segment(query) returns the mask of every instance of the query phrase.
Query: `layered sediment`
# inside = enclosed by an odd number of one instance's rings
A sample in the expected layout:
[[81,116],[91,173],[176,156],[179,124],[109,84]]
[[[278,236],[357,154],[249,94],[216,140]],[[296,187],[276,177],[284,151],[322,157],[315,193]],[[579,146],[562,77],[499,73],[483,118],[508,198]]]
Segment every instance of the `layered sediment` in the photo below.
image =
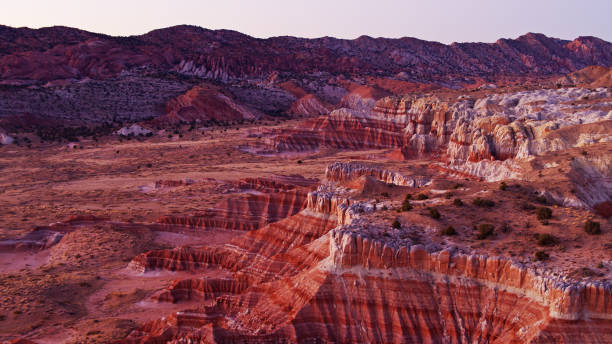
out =
[[159,301],[200,300],[214,301],[211,306],[187,312],[180,312],[159,321],[148,323],[129,337],[126,342],[188,340],[258,343],[269,341],[304,342],[319,341],[345,343],[388,342],[529,343],[600,343],[612,340],[612,286],[605,282],[578,282],[518,263],[506,258],[473,254],[452,246],[442,247],[416,242],[409,238],[383,238],[369,235],[374,226],[363,216],[374,210],[366,204],[355,201],[340,190],[328,185],[309,193],[306,209],[293,216],[251,232],[221,248],[200,250],[204,255],[166,255],[160,260],[150,253],[138,257],[131,263],[146,269],[157,268],[176,269],[177,264],[166,264],[172,261],[196,262],[205,260],[208,267],[216,266],[231,272],[235,278],[176,281]]
[[419,187],[428,182],[428,178],[420,176],[409,177],[397,172],[388,170],[380,166],[373,164],[351,162],[347,163],[338,162],[330,164],[326,169],[325,174],[327,180],[341,182],[349,182],[357,179],[363,176],[370,176],[387,184],[402,186]]
[[[158,223],[169,225],[196,227],[204,229],[253,230],[269,223],[275,222],[295,214],[305,208],[308,192],[315,181],[298,176],[284,176],[270,179],[262,178],[248,178],[237,182],[236,186],[240,193],[236,196],[225,199],[212,208],[206,209],[201,213],[189,216],[178,216],[170,215],[159,217]],[[180,181],[179,183],[170,183],[170,185],[186,185]]]

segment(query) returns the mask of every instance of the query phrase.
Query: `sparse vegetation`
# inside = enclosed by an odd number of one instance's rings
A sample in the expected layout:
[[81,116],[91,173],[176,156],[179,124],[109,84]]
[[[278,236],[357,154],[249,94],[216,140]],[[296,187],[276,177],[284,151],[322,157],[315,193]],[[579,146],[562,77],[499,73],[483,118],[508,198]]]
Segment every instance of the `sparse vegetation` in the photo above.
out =
[[540,246],[552,246],[556,244],[557,240],[553,235],[549,234],[536,234],[537,244]]
[[453,200],[453,205],[459,207],[464,205],[462,204],[464,204],[462,200],[458,198],[457,198]]
[[500,227],[501,232],[506,233],[510,233],[512,230],[511,226],[506,222],[501,226],[501,229]]
[[425,200],[429,198],[426,194],[422,193],[421,193],[417,195],[416,199],[419,200]]
[[388,192],[382,192],[381,195],[382,196],[387,198],[391,196],[390,195]]
[[487,238],[493,234],[494,232],[494,226],[491,224],[479,224],[477,227],[477,231],[478,231],[477,235],[477,239],[479,240],[483,240]]
[[550,208],[544,207],[538,207],[536,211],[536,215],[538,220],[543,223],[552,218],[552,211]]
[[495,202],[491,200],[485,199],[478,197],[473,200],[473,204],[479,207],[488,208],[494,207],[495,206]]
[[395,229],[400,229],[401,227],[401,223],[397,219],[392,223],[391,227]]
[[527,202],[523,202],[520,206],[521,209],[525,211],[531,211],[536,209],[536,207],[531,204]]
[[401,211],[408,211],[414,209],[408,200],[404,200],[401,206]]
[[457,233],[454,227],[449,225],[445,228],[441,230],[441,235],[448,236],[456,235]]
[[462,185],[464,184],[457,183],[453,186],[453,189],[458,189],[464,186]]
[[430,207],[429,209],[428,207],[429,216],[434,219],[440,219],[441,215],[439,211],[435,208]]
[[601,227],[599,222],[596,222],[589,219],[585,222],[584,229],[586,233],[593,235],[601,234]]
[[536,260],[540,261],[544,261],[549,259],[550,257],[548,253],[544,251],[540,250],[537,250],[534,255]]
[[505,182],[501,182],[501,183],[499,187],[500,190],[503,191],[507,190],[508,186]]

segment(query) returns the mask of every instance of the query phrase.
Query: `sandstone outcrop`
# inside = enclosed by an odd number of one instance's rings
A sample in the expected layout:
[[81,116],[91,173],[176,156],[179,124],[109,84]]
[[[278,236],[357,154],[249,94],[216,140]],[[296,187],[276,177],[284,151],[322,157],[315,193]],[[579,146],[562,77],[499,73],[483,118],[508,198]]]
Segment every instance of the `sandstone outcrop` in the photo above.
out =
[[557,83],[564,86],[574,85],[584,87],[591,87],[595,88],[602,87],[612,87],[612,67],[596,66],[590,66],[571,73],[557,80]]
[[333,107],[331,105],[324,102],[319,99],[314,95],[309,94],[300,98],[294,102],[289,110],[290,113],[295,114],[314,116],[325,115],[329,114],[329,113]]
[[116,134],[122,136],[142,136],[147,135],[153,133],[151,131],[136,124],[134,124],[128,127],[124,127],[117,131]]
[[[147,323],[128,337],[125,342],[205,340],[220,342],[245,342],[280,341],[295,342],[326,341],[342,343],[380,342],[403,343],[407,342],[510,343],[518,342],[595,343],[612,340],[612,286],[604,282],[576,282],[519,264],[507,258],[462,253],[456,247],[437,248],[413,242],[410,238],[395,240],[369,236],[373,225],[361,219],[365,205],[351,200],[340,190],[324,185],[309,194],[307,208],[297,215],[249,233],[225,247],[204,249],[205,255],[184,256],[183,262],[209,261],[234,273],[235,278],[177,281],[158,297],[159,301],[195,300],[213,302],[211,306],[175,313],[160,320]],[[156,261],[150,253],[135,258],[131,265],[137,267],[177,268],[165,265],[167,261],[177,261],[172,254]],[[284,234],[277,233],[282,226]],[[314,219],[327,220],[318,223]]]
[[[280,176],[272,179],[260,178],[249,178],[236,182],[237,186],[241,192],[238,196],[228,198],[222,201],[213,208],[207,209],[201,213],[190,216],[177,216],[171,215],[160,217],[158,223],[168,225],[175,225],[201,228],[206,229],[253,230],[269,223],[275,222],[295,214],[305,208],[309,189],[314,181],[298,176]],[[183,181],[168,184],[172,186],[186,185]],[[167,181],[162,185],[168,185]]]
[[261,114],[242,105],[238,104],[229,96],[217,87],[209,85],[200,85],[194,87],[185,93],[168,102],[165,115],[156,119],[156,122],[169,123],[186,122],[190,122],[194,121],[201,122],[212,120],[217,121],[230,121],[259,118]]
[[[398,148],[409,158],[428,155],[441,158],[449,164],[466,173],[476,172],[478,177],[487,177],[486,171],[505,167],[498,164],[482,164],[478,167],[464,164],[485,161],[502,161],[510,159],[524,159],[547,152],[612,140],[610,133],[612,109],[609,103],[612,96],[604,87],[595,90],[575,88],[569,89],[526,91],[506,94],[492,94],[479,99],[460,98],[454,101],[443,101],[435,97],[386,97],[377,102],[375,107],[368,111],[341,109],[333,111],[329,116],[305,121],[300,128],[273,133],[268,139],[268,145],[273,152],[314,150],[324,146],[347,149]],[[513,176],[512,172],[500,172],[500,175]],[[595,103],[582,104],[586,98]]]
[[347,163],[338,162],[331,164],[326,168],[325,175],[328,180],[340,182],[349,182],[364,176],[370,176],[387,184],[402,186],[419,187],[423,185],[429,181],[428,178],[416,176],[412,177],[405,176],[397,172],[387,170],[378,165],[352,162]]

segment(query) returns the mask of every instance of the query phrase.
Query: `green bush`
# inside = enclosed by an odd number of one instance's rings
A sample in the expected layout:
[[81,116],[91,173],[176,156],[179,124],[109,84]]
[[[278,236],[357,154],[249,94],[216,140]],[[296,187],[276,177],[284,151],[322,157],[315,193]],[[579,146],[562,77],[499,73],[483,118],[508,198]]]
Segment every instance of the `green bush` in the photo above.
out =
[[544,207],[539,207],[536,211],[536,215],[538,220],[543,221],[547,220],[552,218],[552,211],[550,208]]
[[428,196],[425,194],[421,193],[417,195],[416,199],[419,200],[424,200],[428,199]]
[[463,206],[463,203],[461,199],[456,198],[455,200],[454,198],[453,205],[458,206],[458,207]]
[[401,224],[397,219],[392,223],[391,227],[392,225],[392,228],[399,229],[401,228]]
[[557,240],[553,235],[549,234],[537,234],[536,236],[537,240],[537,244],[540,246],[551,246],[556,244]]
[[477,198],[473,200],[473,204],[479,207],[483,207],[490,208],[495,206],[495,202],[491,200],[485,199],[478,197]]
[[540,250],[535,252],[535,259],[539,261],[543,261],[549,259],[549,254],[544,251]]
[[439,212],[436,208],[428,208],[429,214],[430,217],[434,219],[440,219],[441,216]]
[[483,240],[492,235],[494,231],[494,226],[491,224],[479,224],[477,228],[478,233],[477,235],[477,239],[479,240]]
[[441,230],[441,235],[449,236],[456,235],[457,233],[453,226],[450,226],[450,225],[445,228]]
[[591,220],[587,220],[585,223],[584,228],[585,232],[589,234],[594,235],[601,234],[601,227],[599,222],[596,222]]

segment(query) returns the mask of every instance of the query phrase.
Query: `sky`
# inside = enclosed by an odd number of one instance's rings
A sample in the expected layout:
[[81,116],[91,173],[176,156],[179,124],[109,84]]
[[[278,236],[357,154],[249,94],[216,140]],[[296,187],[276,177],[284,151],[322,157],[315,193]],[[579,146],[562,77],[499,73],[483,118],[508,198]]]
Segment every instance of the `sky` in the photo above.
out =
[[16,27],[36,28],[57,25],[69,26],[95,32],[124,36],[142,34],[155,29],[182,24],[190,24],[212,29],[231,29],[261,38],[286,35],[310,38],[328,36],[351,39],[364,35],[394,38],[405,36],[446,43],[457,42],[493,42],[500,38],[515,38],[528,32],[536,32],[564,39],[573,39],[579,36],[596,36],[612,42],[612,0],[403,0],[233,0],[103,0],[1,0],[0,24]]

